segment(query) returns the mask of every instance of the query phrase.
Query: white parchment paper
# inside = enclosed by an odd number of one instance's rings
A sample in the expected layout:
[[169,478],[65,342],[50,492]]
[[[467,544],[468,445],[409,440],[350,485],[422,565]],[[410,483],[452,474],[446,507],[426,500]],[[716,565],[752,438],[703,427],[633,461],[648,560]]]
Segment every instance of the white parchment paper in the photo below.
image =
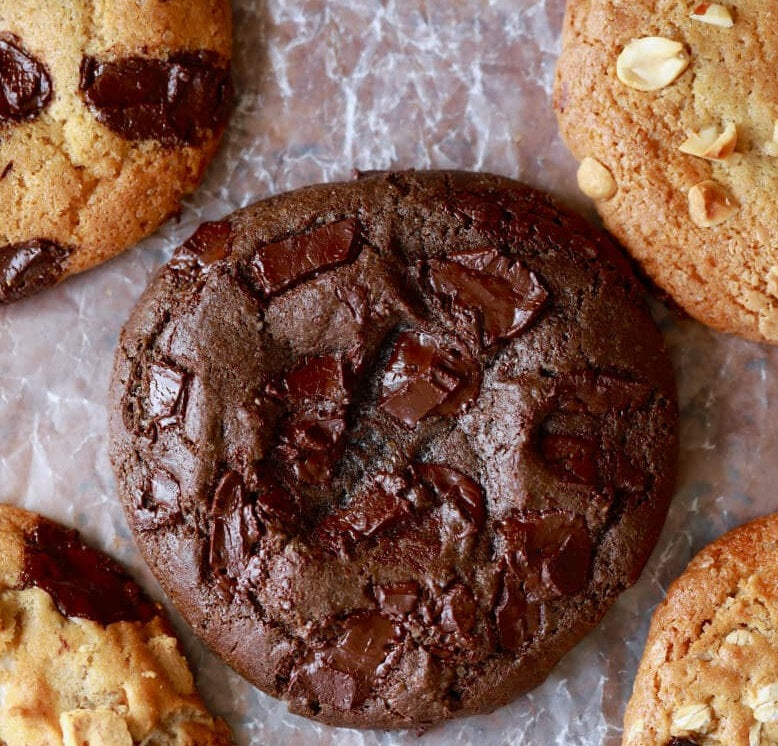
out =
[[[556,0],[235,0],[235,72],[239,102],[223,147],[201,190],[186,204],[180,219],[116,260],[34,298],[0,309],[0,500],[35,510],[80,529],[89,540],[123,561],[157,599],[165,600],[135,549],[118,502],[106,449],[106,394],[113,352],[121,325],[153,272],[203,219],[213,219],[257,199],[312,182],[347,179],[354,168],[457,168],[494,171],[552,191],[567,203],[593,215],[575,186],[575,166],[558,136],[549,98],[564,3]],[[682,411],[682,447],[678,490],[663,536],[639,584],[623,596],[596,631],[566,657],[540,688],[493,714],[445,724],[423,735],[333,729],[288,714],[285,706],[255,690],[205,650],[174,613],[208,704],[232,724],[238,744],[329,745],[570,744],[618,746],[621,721],[652,609],[695,551],[729,527],[775,509],[778,480],[778,422],[771,414],[778,397],[778,350],[720,335],[689,321],[678,321],[658,307],[677,370]]]

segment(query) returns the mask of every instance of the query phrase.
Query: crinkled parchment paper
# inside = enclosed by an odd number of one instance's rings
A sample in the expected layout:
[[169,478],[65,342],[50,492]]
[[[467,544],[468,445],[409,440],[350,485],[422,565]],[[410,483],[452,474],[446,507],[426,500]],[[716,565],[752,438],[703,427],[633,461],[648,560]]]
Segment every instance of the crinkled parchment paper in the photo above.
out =
[[[106,394],[113,352],[122,323],[153,272],[202,220],[215,218],[259,198],[308,183],[349,178],[353,168],[457,168],[494,171],[548,189],[573,206],[592,214],[586,200],[576,192],[573,163],[557,134],[549,96],[564,6],[561,0],[235,0],[237,107],[224,145],[201,190],[185,206],[181,218],[118,259],[32,299],[0,309],[0,500],[45,513],[81,530],[86,537],[126,563],[156,598],[163,596],[136,552],[117,499],[106,449]],[[492,714],[449,723],[424,734],[421,744],[553,744],[618,745],[622,717],[654,604],[695,551],[729,527],[774,509],[778,482],[778,421],[769,414],[778,397],[778,350],[719,335],[690,321],[679,321],[658,308],[678,373],[682,411],[682,450],[678,489],[665,531],[641,581],[621,598],[598,629],[562,660],[543,686]],[[420,742],[415,733],[362,732],[330,728],[288,714],[285,706],[255,690],[204,650],[176,616],[206,699],[233,726],[238,744],[355,744],[393,746]]]

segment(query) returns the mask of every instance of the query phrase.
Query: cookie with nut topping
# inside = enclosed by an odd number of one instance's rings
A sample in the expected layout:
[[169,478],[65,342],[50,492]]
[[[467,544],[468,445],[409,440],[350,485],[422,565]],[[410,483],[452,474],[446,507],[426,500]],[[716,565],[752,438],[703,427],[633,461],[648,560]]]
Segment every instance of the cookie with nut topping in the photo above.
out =
[[318,185],[263,201],[199,229],[152,282],[122,333],[112,382],[111,452],[121,498],[142,553],[177,605],[208,644],[261,689],[289,702],[291,710],[332,724],[365,727],[424,727],[443,719],[491,710],[541,682],[559,658],[595,625],[619,593],[637,579],[664,519],[674,480],[677,412],[671,364],[624,259],[611,240],[537,191],[502,177],[457,172],[373,173],[350,183]]
[[557,67],[554,98],[561,133],[579,163],[578,184],[593,201],[604,222],[639,263],[647,275],[693,317],[717,329],[761,341],[778,343],[778,246],[774,234],[774,194],[778,189],[778,87],[772,61],[778,54],[778,35],[765,30],[764,21],[775,12],[771,0],[744,3],[654,0],[625,3],[614,0],[572,0],[567,5],[563,36],[563,49]]
[[8,506],[0,506],[0,729],[0,742],[8,746],[81,746],[86,743],[119,746],[154,743],[163,746],[227,746],[232,742],[227,725],[207,712],[193,685],[192,675],[161,609],[108,557],[84,545],[77,533],[35,514]]
[[232,94],[230,4],[225,0],[141,0],[131,3],[89,2],[41,3],[30,0],[0,0],[0,304],[14,301],[100,263],[138,242],[179,210],[181,199],[197,187],[225,129]]
[[669,588],[665,600],[656,608],[624,722],[623,746],[679,746],[687,744],[726,744],[730,746],[756,746],[778,742],[778,584],[778,513],[738,527],[700,551],[679,578]]

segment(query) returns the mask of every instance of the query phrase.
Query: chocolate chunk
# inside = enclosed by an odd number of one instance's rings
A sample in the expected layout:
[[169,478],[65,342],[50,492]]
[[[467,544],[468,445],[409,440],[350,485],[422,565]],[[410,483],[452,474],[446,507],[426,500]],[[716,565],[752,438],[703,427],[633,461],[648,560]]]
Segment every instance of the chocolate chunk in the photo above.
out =
[[56,283],[64,272],[64,263],[72,251],[54,242],[44,239],[32,239],[32,240],[0,247],[0,304],[17,300]]
[[381,614],[369,611],[356,613],[348,617],[343,626],[343,631],[335,644],[308,655],[295,674],[295,683],[300,684],[320,701],[340,710],[350,710],[363,702],[391,648],[400,638],[400,630],[391,620]]
[[382,534],[407,519],[412,509],[410,504],[403,494],[406,486],[402,480],[387,474],[377,474],[372,484],[363,492],[355,496],[349,505],[336,511],[328,516],[320,523],[315,532],[316,540],[331,552],[339,552],[346,548],[349,542],[353,543]]
[[174,368],[154,363],[150,368],[149,377],[149,390],[147,402],[148,415],[164,427],[177,422],[185,404],[186,385],[188,378],[186,374]]
[[591,538],[582,517],[571,514],[557,512],[539,513],[528,513],[506,519],[499,528],[506,548],[505,561],[516,574],[525,576],[525,588],[543,598],[551,598],[564,594],[572,595],[583,589],[589,578],[592,553]]
[[258,250],[252,262],[252,266],[257,280],[266,296],[273,296],[280,291],[318,273],[350,262],[355,259],[359,249],[358,232],[359,225],[355,219],[347,219],[317,228],[311,232],[266,245]]
[[14,165],[14,161],[9,161],[0,173],[0,180],[5,179],[10,173],[13,169]]
[[347,370],[342,360],[331,355],[307,359],[287,374],[278,385],[267,388],[269,394],[284,401],[289,410],[280,432],[281,443],[276,450],[277,455],[291,467],[296,479],[309,484],[322,484],[330,481],[333,465],[342,453],[341,440],[346,428],[345,418],[346,407],[350,401]]
[[264,524],[270,529],[287,533],[292,533],[297,529],[300,519],[300,507],[296,498],[287,490],[283,488],[270,476],[266,474],[258,479],[258,493],[255,497],[255,505]]
[[439,296],[446,299],[455,307],[462,309],[473,324],[477,325],[484,345],[490,346],[501,340],[509,339],[519,334],[537,317],[547,302],[549,295],[534,273],[526,269],[520,261],[511,259],[494,250],[458,252],[450,255],[449,259],[431,259],[427,263],[431,288]]
[[414,427],[423,419],[432,414],[453,415],[466,410],[474,401],[480,389],[480,371],[472,358],[453,348],[445,348],[427,333],[404,332],[398,338],[393,351],[388,361],[382,384],[381,408],[408,427]]
[[506,570],[502,578],[501,587],[494,610],[494,614],[499,640],[500,647],[507,651],[516,651],[533,636],[540,624],[540,610],[538,606],[528,600],[521,588],[521,581],[512,571]]
[[161,526],[177,522],[181,519],[180,506],[180,487],[176,479],[166,471],[159,469],[153,474],[149,488],[145,490],[137,504],[139,524],[144,530],[152,530]]
[[699,746],[699,742],[696,740],[689,737],[673,737],[667,744],[667,746]]
[[231,471],[224,474],[215,491],[210,512],[213,522],[209,551],[209,563],[215,572],[225,574],[233,579],[239,577],[248,563],[253,545],[260,537],[260,530],[258,522],[251,505],[247,504],[245,486],[241,477],[235,472]]
[[414,581],[406,582],[375,586],[374,591],[375,598],[382,612],[391,617],[402,617],[412,613],[418,605],[420,591],[418,583]]
[[595,486],[598,482],[598,468],[597,459],[599,448],[597,443],[590,439],[569,435],[548,433],[541,435],[540,450],[544,458],[552,467],[557,476],[565,480]]
[[227,221],[215,221],[202,223],[192,236],[180,247],[176,251],[176,256],[183,255],[195,255],[202,266],[206,266],[226,258],[231,253],[231,224]]
[[469,634],[475,627],[477,607],[472,591],[465,584],[457,583],[442,596],[442,611],[440,617],[440,628],[446,632],[455,633],[462,635]]
[[24,552],[21,588],[39,587],[51,595],[60,612],[67,617],[85,618],[106,626],[121,621],[145,623],[157,615],[156,606],[146,598],[140,588],[124,574],[121,568],[103,554],[84,545],[76,531],[65,529],[49,521],[41,520],[28,537]]
[[0,124],[9,121],[16,122],[35,119],[50,102],[52,91],[51,79],[46,67],[22,47],[21,40],[12,34],[0,33]]
[[454,215],[468,223],[479,230],[494,232],[502,227],[506,219],[506,213],[502,206],[494,199],[493,195],[475,195],[467,193],[461,193],[452,199],[450,208]]
[[456,470],[441,464],[423,463],[415,463],[412,468],[415,474],[432,489],[437,498],[441,501],[451,501],[458,507],[463,514],[471,520],[476,529],[481,529],[485,523],[486,513],[482,489],[469,477]]
[[80,70],[80,91],[98,121],[127,140],[156,140],[166,146],[196,145],[224,127],[228,117],[233,92],[228,61],[215,53],[205,50],[174,53],[166,59],[132,57],[104,60],[89,56],[83,58]]

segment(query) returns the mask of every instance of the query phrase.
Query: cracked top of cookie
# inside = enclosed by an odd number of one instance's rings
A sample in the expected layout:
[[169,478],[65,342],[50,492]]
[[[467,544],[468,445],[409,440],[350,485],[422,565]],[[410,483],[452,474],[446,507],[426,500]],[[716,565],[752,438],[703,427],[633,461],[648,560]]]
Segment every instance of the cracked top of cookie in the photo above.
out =
[[272,198],[202,227],[179,249],[139,302],[121,337],[113,378],[112,457],[126,511],[142,552],[183,613],[212,647],[263,690],[288,700],[293,710],[334,724],[379,727],[426,726],[440,719],[492,709],[540,682],[563,653],[597,622],[619,592],[635,581],[662,526],[674,479],[677,417],[673,374],[661,340],[624,260],[608,238],[527,186],[495,176],[454,172],[369,174],[350,183],[316,186]]

